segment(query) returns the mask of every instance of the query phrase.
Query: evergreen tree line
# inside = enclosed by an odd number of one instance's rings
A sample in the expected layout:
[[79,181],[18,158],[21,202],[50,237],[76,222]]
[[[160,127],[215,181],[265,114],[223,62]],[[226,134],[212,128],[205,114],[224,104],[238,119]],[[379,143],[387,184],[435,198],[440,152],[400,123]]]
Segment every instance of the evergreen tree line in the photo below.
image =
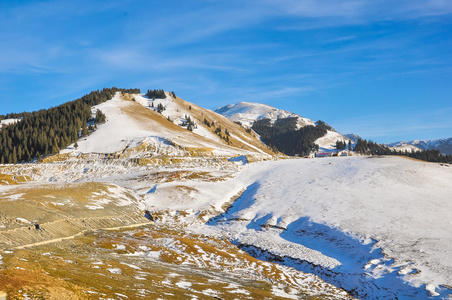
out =
[[338,150],[342,150],[346,149],[347,145],[348,144],[344,141],[341,141],[337,140],[336,143],[336,149]]
[[118,89],[116,90],[123,92],[121,93],[136,94],[140,94],[141,92],[142,91],[138,88],[124,89],[120,89],[113,87],[113,89]]
[[358,140],[355,145],[354,150],[357,153],[367,155],[390,155],[392,154],[392,150],[388,147],[384,145],[376,143],[372,141],[368,141],[363,139],[358,139]]
[[308,155],[313,150],[318,150],[318,146],[314,141],[325,135],[330,127],[325,123],[321,121],[317,122],[317,126],[305,126],[297,130],[297,117],[293,118],[278,119],[272,126],[270,119],[263,119],[255,121],[252,128],[255,131],[261,136],[262,141],[272,148],[275,148],[279,151],[287,155],[298,155],[303,156]]
[[410,152],[406,150],[394,150],[384,145],[365,140],[359,139],[356,144],[354,150],[356,153],[368,155],[401,155],[425,161],[432,162],[452,163],[452,155],[444,155],[438,150],[424,150],[414,151]]
[[[230,134],[226,127],[224,130],[224,134],[222,133],[222,129],[220,124],[217,128],[216,126],[214,133],[218,135],[220,138],[224,140],[229,144],[231,143],[230,138]],[[212,121],[212,126],[214,126],[214,124]]]
[[97,123],[105,122],[105,116],[101,111],[97,111],[95,120],[92,116],[91,107],[104,102],[112,98],[117,91],[128,93],[140,93],[139,89],[119,89],[114,87],[101,90],[94,91],[76,100],[71,101],[56,107],[41,110],[29,113],[9,114],[2,117],[9,118],[21,118],[21,121],[2,128],[0,131],[0,163],[13,163],[30,161],[35,158],[41,159],[42,156],[59,153],[60,149],[64,149],[72,143],[76,143],[79,137],[79,130],[81,129],[83,135],[89,135],[89,129],[93,130]]
[[150,99],[162,99],[166,98],[166,96],[164,90],[157,90],[153,89],[155,90],[148,90],[146,94],[146,96]]

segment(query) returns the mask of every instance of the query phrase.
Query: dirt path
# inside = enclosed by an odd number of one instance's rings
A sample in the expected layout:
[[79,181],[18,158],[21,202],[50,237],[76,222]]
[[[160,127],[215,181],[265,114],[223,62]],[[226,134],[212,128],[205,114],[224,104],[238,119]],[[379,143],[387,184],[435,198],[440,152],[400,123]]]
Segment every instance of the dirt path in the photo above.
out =
[[[65,240],[72,239],[76,237],[84,234],[84,233],[89,230],[85,230],[71,236],[42,241],[30,244],[19,246],[12,249],[16,250],[21,249],[48,244],[58,242]],[[154,224],[153,220],[148,222],[134,224],[115,227],[105,228],[99,228],[94,230],[117,230],[129,228],[133,228],[142,226],[147,225]]]

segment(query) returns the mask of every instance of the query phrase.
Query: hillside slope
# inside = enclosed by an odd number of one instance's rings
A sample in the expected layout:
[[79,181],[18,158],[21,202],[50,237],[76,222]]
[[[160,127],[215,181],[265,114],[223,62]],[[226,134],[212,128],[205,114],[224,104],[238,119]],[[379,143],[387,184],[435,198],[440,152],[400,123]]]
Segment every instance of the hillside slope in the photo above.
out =
[[[151,145],[157,154],[171,155],[178,156],[187,154],[187,149],[196,150],[205,154],[233,156],[238,155],[262,155],[269,156],[273,154],[270,150],[257,139],[235,123],[219,115],[178,98],[174,99],[168,93],[166,99],[157,99],[153,101],[139,94],[130,95],[117,93],[111,100],[93,107],[93,111],[99,109],[106,115],[107,121],[90,135],[80,140],[76,150],[74,145],[61,152],[76,155],[83,153],[120,154],[143,145]],[[195,122],[193,132],[182,125],[187,122],[186,117]],[[165,109],[161,114],[156,111],[158,105],[162,105]],[[204,118],[208,119],[212,126],[203,125]],[[214,134],[217,127],[221,130],[218,134]]]
[[[351,299],[346,291],[324,281],[319,276],[298,271],[292,268],[257,259],[225,240],[189,232],[187,226],[202,223],[223,212],[223,208],[238,191],[226,185],[217,190],[205,190],[211,183],[226,182],[255,160],[275,159],[274,154],[253,135],[227,118],[174,97],[152,100],[140,94],[117,93],[113,98],[92,108],[92,116],[100,109],[106,116],[106,122],[90,134],[84,136],[59,154],[44,158],[42,163],[0,164],[0,289],[15,299],[69,299],[118,298],[143,299],[228,298],[235,293],[239,298],[262,299],[291,299],[317,297],[323,299]],[[156,202],[151,199],[165,191],[170,192]],[[192,131],[188,130],[188,119],[193,122]]]
[[193,198],[187,194],[180,198],[175,191],[176,183],[161,183],[153,192],[145,196],[146,202],[157,210],[186,211],[209,205],[219,207],[236,194],[241,195],[235,202],[224,208],[226,212],[210,219],[205,225],[191,227],[196,231],[226,238],[257,258],[273,261],[319,275],[325,280],[352,292],[353,296],[362,299],[425,299],[433,295],[445,300],[451,291],[445,288],[452,286],[452,266],[449,254],[452,250],[452,243],[447,237],[452,235],[450,223],[452,169],[446,165],[428,163],[397,157],[339,157],[305,160],[301,159],[259,163],[248,166],[236,177],[225,182],[205,183],[188,182],[185,189],[197,191]]

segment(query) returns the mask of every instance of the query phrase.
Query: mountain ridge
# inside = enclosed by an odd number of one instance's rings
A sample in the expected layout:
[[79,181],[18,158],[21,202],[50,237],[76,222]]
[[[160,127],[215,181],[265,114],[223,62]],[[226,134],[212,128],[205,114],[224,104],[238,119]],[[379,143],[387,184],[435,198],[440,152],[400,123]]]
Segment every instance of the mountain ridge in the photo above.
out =
[[444,154],[452,154],[452,137],[447,138],[435,139],[426,140],[422,140],[400,141],[386,144],[387,146],[395,149],[412,151],[423,150],[438,150]]

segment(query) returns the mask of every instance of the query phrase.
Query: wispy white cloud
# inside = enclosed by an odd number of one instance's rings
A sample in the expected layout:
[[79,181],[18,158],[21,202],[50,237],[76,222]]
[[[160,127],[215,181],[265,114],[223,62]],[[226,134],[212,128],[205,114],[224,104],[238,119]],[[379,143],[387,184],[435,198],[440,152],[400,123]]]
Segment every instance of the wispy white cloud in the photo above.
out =
[[389,0],[372,1],[362,0],[324,0],[314,1],[266,0],[265,3],[273,12],[294,18],[292,23],[277,26],[281,30],[308,30],[348,25],[360,25],[369,24],[382,21],[397,21],[452,14],[452,2],[447,0],[401,0],[397,1]]
[[148,51],[146,48],[140,47],[129,48],[119,47],[100,50],[95,50],[90,53],[93,61],[96,60],[111,68],[127,70],[164,70],[169,71],[185,69],[206,69],[220,71],[241,72],[243,69],[238,66],[223,64],[221,60],[230,60],[223,58],[229,54],[179,54],[176,56],[167,55],[163,53]]

